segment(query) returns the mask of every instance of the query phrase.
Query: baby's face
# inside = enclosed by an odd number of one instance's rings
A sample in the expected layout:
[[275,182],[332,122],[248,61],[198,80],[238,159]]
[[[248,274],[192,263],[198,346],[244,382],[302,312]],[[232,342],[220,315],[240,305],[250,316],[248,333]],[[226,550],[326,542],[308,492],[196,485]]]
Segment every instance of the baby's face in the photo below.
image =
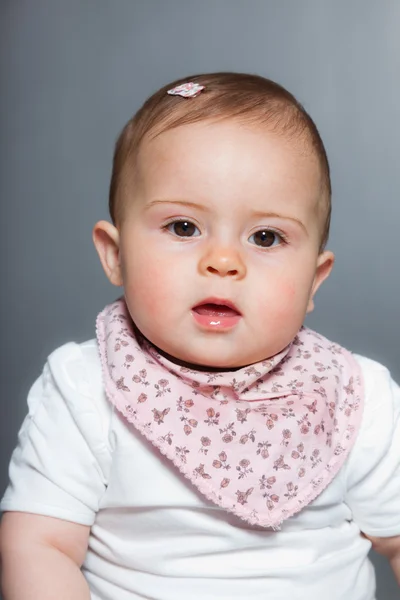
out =
[[317,208],[321,193],[320,169],[316,157],[302,146],[260,126],[246,126],[236,121],[192,123],[166,132],[142,145],[138,159],[138,168],[132,187],[132,198],[127,198],[123,221],[119,231],[119,259],[126,300],[132,317],[138,328],[152,343],[173,357],[189,363],[216,368],[238,367],[257,362],[278,353],[293,339],[313,305],[312,298],[318,286],[329,273],[333,263],[332,253],[319,254],[321,223]]

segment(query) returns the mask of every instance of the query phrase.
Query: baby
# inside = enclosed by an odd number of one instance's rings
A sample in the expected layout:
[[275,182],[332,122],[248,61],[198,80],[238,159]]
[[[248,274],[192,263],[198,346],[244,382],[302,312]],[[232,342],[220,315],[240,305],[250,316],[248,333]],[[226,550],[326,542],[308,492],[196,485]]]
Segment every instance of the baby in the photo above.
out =
[[123,297],[104,309],[97,319],[97,338],[83,344],[68,343],[54,352],[29,394],[29,409],[10,463],[10,483],[1,503],[4,514],[1,527],[2,587],[5,600],[134,600],[247,600],[251,598],[278,600],[375,600],[375,577],[367,556],[371,546],[388,558],[400,584],[400,391],[383,365],[353,354],[302,325],[307,313],[313,310],[315,293],[332,270],[334,255],[325,249],[329,231],[331,190],[328,160],[315,124],[295,98],[275,82],[254,75],[215,73],[176,81],[156,92],[124,127],[116,145],[110,191],[111,222],[97,222],[92,237],[109,282],[123,288]]

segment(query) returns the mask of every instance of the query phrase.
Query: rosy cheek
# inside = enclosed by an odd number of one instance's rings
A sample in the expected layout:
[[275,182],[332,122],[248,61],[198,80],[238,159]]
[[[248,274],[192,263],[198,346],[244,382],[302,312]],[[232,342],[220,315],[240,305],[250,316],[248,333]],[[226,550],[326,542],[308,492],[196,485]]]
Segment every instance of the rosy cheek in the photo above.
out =
[[165,275],[165,269],[156,262],[149,262],[144,255],[143,257],[138,257],[138,261],[133,261],[126,264],[124,270],[125,293],[132,297],[135,303],[143,303],[150,308],[157,305],[162,294],[163,282]]
[[280,295],[283,301],[286,301],[290,303],[296,298],[296,288],[294,284],[292,282],[282,281],[280,287]]
[[270,322],[272,313],[274,320],[279,327],[279,323],[287,321],[289,315],[293,317],[300,302],[298,291],[293,282],[284,278],[275,278],[272,287],[267,286],[266,293],[260,297],[259,304],[259,309],[261,314],[265,314],[265,318]]

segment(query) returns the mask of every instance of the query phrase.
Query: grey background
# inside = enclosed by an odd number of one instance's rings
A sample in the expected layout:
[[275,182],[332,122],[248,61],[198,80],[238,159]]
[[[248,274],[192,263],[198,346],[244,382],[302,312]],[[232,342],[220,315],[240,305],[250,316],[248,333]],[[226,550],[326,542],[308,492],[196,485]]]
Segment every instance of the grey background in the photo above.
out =
[[[94,317],[118,292],[105,279],[91,242],[91,228],[96,220],[107,217],[106,207],[113,143],[120,128],[151,92],[174,78],[199,72],[225,70],[256,72],[277,80],[297,95],[315,119],[326,144],[332,168],[334,212],[330,245],[338,257],[334,273],[318,296],[316,310],[308,324],[356,352],[363,353],[386,364],[400,381],[398,353],[400,292],[398,238],[400,171],[400,2],[396,0],[201,0],[90,0],[0,0],[0,28],[1,126],[0,149],[1,371],[0,386],[1,412],[0,489],[6,486],[8,461],[25,411],[27,389],[40,372],[47,355],[57,346],[69,340],[81,341],[94,336]],[[390,570],[383,559],[373,557],[378,568],[379,600],[391,600],[398,597]]]

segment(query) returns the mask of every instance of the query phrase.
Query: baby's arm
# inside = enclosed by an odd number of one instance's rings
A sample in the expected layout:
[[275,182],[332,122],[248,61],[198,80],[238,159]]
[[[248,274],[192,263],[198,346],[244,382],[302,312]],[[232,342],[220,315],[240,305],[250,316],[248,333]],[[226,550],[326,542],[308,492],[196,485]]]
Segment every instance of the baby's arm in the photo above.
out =
[[69,344],[60,348],[50,356],[42,374],[32,387],[28,396],[29,412],[18,434],[19,443],[13,453],[10,464],[10,481],[0,506],[4,514],[0,527],[0,548],[3,564],[2,586],[5,600],[45,600],[90,599],[89,589],[80,569],[87,550],[89,533],[99,509],[100,501],[106,489],[111,461],[111,454],[108,444],[109,414],[107,403],[103,409],[101,372],[97,363],[97,347],[89,343],[81,345]]
[[354,448],[347,464],[347,482],[346,501],[352,512],[354,521],[363,533],[364,537],[370,541],[374,550],[388,559],[400,587],[400,516],[399,507],[400,485],[400,388],[392,379],[387,369],[372,360],[359,357],[363,370],[365,389],[365,403],[361,428]]
[[0,533],[0,547],[2,568],[1,585],[4,600],[84,600],[90,600],[90,594],[88,585],[80,570],[87,550],[90,527],[50,517],[20,512],[6,512],[2,519]]
[[382,538],[370,536],[364,534],[366,538],[370,540],[372,544],[373,549],[380,554],[386,557],[389,561],[397,581],[400,587],[400,536],[396,536],[387,538]]

